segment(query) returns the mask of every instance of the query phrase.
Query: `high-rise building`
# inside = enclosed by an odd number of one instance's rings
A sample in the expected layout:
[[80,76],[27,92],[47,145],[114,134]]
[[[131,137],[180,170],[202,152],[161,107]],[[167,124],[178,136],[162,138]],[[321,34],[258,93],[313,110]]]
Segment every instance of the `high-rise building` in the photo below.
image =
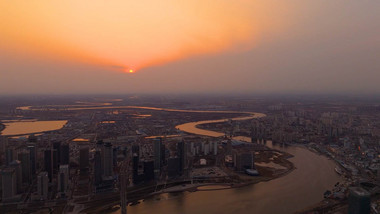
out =
[[31,170],[30,168],[31,164],[30,160],[30,156],[29,152],[25,151],[23,151],[18,154],[18,159],[21,163],[22,175],[22,182],[25,183],[30,183],[31,181]]
[[55,149],[53,149],[51,150],[52,158],[52,162],[53,174],[56,174],[59,170],[58,157],[57,153],[59,152]]
[[217,155],[218,149],[218,143],[216,142],[214,142],[213,150],[213,154],[216,155]]
[[68,165],[69,163],[70,157],[69,159],[70,155],[69,146],[68,144],[63,144],[65,145],[61,145],[60,150],[61,148],[60,159],[60,164],[64,165]]
[[117,165],[117,160],[118,148],[113,148],[113,154],[112,159],[113,167],[116,167]]
[[5,164],[8,165],[14,160],[14,152],[13,148],[8,148],[6,149],[5,160]]
[[371,203],[370,198],[370,193],[365,190],[365,189],[358,187],[353,187],[349,189],[349,193],[348,202],[349,206],[348,210],[348,214],[370,214],[370,207]]
[[154,161],[145,161],[144,164],[144,181],[147,182],[153,181],[155,177],[154,170]]
[[154,168],[155,178],[158,179],[160,174],[160,172],[162,165],[162,146],[162,139],[160,138],[156,138],[154,141]]
[[88,172],[89,166],[89,148],[86,146],[82,146],[84,147],[80,148],[79,163],[80,167],[80,171],[81,173],[85,173]]
[[231,139],[228,139],[226,149],[227,150],[226,153],[230,155],[232,155],[232,143]]
[[113,176],[113,153],[112,144],[110,143],[105,143],[103,147],[103,157],[102,159],[104,163],[103,166],[103,176],[108,177],[108,178]]
[[122,151],[123,156],[126,157],[127,157],[128,151],[127,147],[124,147]]
[[132,163],[133,167],[133,171],[132,175],[133,181],[134,184],[138,184],[140,182],[139,177],[138,171],[139,169],[139,156],[135,153],[133,154]]
[[194,142],[191,142],[190,145],[190,151],[193,157],[194,156],[196,155],[196,150],[194,144]]
[[30,159],[30,164],[31,178],[33,179],[35,178],[36,170],[36,160],[37,156],[36,149],[35,145],[29,145],[28,148]]
[[132,154],[138,154],[136,155],[140,156],[140,149],[139,145],[132,145]]
[[67,192],[69,185],[69,166],[67,165],[62,165],[59,167],[58,180],[58,192],[62,193],[61,194],[61,195],[65,195]]
[[237,171],[243,171],[247,169],[254,169],[254,154],[251,152],[247,152],[249,153],[245,153],[239,154],[241,153],[235,154],[235,155],[234,161],[235,167]]
[[49,183],[48,173],[46,172],[40,172],[37,177],[37,189],[38,195],[41,200],[47,200],[48,198],[48,181]]
[[21,162],[19,160],[16,160],[12,161],[9,165],[11,169],[12,167],[15,171],[16,175],[16,181],[17,193],[20,193],[22,188],[22,173]]
[[258,135],[256,126],[253,126],[251,130],[251,142],[253,143],[257,143],[258,137],[257,139],[257,135]]
[[203,151],[204,155],[208,155],[210,152],[210,144],[211,143],[207,142],[201,145],[203,145]]
[[98,150],[96,150],[94,156],[94,175],[95,185],[99,185],[101,183],[102,179],[102,163],[101,152]]
[[103,176],[104,168],[104,144],[103,140],[98,140],[96,144],[96,150],[99,151],[100,151],[101,157],[101,173]]
[[169,178],[173,178],[178,176],[181,175],[180,166],[181,162],[179,157],[168,158],[168,168],[167,166],[168,176]]
[[6,201],[12,201],[15,197],[17,193],[17,182],[16,173],[14,168],[6,168],[1,171],[2,179],[2,196],[3,202]]
[[104,144],[103,140],[98,140],[96,144],[96,148],[97,150],[101,150],[103,148]]
[[179,174],[182,175],[184,174],[185,170],[187,167],[187,154],[186,145],[184,141],[180,141],[182,142],[178,142],[177,147],[177,151],[179,159]]
[[3,155],[0,155],[0,165],[4,165],[8,164],[5,162],[7,161],[6,158],[6,149],[8,145],[8,138],[5,136],[0,136],[0,151],[4,152],[3,153]]
[[60,165],[61,157],[60,159],[61,151],[61,142],[54,142],[53,145],[53,150],[55,150],[56,151],[55,156],[57,168],[58,168],[59,163]]
[[166,158],[167,154],[166,153],[168,152],[169,153],[168,149],[167,151],[165,145],[162,143],[161,144],[161,168],[167,164],[166,162]]
[[44,151],[44,172],[45,170],[48,174],[49,180],[50,183],[52,180],[53,172],[52,155],[52,151],[49,149]]
[[139,183],[139,176],[138,172],[139,166],[139,146],[137,145],[133,145],[132,148],[132,158],[133,174],[132,172],[133,179],[133,183],[135,184]]

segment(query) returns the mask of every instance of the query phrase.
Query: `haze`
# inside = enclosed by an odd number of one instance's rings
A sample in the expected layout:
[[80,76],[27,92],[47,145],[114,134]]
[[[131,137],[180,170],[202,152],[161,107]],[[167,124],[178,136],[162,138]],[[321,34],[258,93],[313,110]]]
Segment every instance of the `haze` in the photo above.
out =
[[[177,2],[173,0],[143,1],[50,1],[46,0],[28,1],[15,0],[11,1],[0,1],[0,94],[25,94],[120,93],[333,93],[380,94],[380,1],[330,0],[309,1],[301,0],[267,0],[259,1],[235,0],[205,1],[197,0]],[[131,69],[137,72],[128,73]]]

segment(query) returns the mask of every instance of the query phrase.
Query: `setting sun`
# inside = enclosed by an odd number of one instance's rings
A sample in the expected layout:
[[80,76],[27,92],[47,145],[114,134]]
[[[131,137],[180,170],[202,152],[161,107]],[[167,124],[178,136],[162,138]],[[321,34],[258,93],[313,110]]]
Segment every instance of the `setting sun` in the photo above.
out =
[[[5,22],[0,21],[0,40],[4,42],[0,47],[5,46],[10,49],[27,48],[42,55],[57,56],[97,64],[102,64],[112,66],[133,66],[141,69],[155,65],[159,65],[196,55],[234,49],[238,49],[243,42],[246,46],[251,41],[253,30],[252,23],[245,8],[246,4],[243,0],[239,0],[240,3],[226,1],[222,4],[206,4],[200,0],[186,2],[166,1],[127,1],[117,0],[107,4],[100,0],[91,1],[91,3],[70,0],[63,3],[40,0],[38,4],[27,2],[21,3],[1,2],[2,13],[0,13],[0,20],[9,20]],[[13,30],[15,26],[25,26],[22,31]],[[61,14],[71,14],[65,17]],[[128,70],[127,73],[135,73]],[[228,9],[229,13],[224,13]],[[129,29],[134,29],[132,33]]]

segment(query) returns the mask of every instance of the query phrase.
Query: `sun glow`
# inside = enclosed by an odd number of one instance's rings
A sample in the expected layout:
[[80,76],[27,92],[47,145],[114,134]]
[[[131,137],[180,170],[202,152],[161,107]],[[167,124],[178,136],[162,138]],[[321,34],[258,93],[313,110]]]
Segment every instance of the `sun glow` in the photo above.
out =
[[126,68],[122,70],[124,73],[135,73],[135,70],[127,68]]
[[[154,65],[158,65],[195,55],[218,52],[237,47],[241,47],[253,38],[253,25],[248,12],[245,8],[246,1],[242,0],[232,1],[223,0],[216,3],[209,1],[205,4],[204,0],[180,1],[172,0],[156,1],[148,0],[132,1],[116,0],[106,3],[100,0],[86,1],[69,0],[62,1],[38,0],[38,3],[31,1],[4,1],[0,2],[1,13],[0,20],[8,20],[0,23],[0,40],[11,49],[27,49],[31,52],[37,52],[41,55],[63,57],[91,63],[113,66],[127,67],[132,66],[138,69]],[[15,25],[19,28],[24,30],[15,30]]]

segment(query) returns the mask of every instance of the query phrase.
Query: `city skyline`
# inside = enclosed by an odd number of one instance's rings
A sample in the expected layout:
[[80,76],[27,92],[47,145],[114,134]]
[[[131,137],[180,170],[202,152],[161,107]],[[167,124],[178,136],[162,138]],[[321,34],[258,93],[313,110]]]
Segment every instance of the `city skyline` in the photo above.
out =
[[95,97],[38,96],[20,97],[13,100],[1,97],[0,114],[0,213],[24,212],[59,213],[183,213],[187,214],[200,213],[214,214],[225,213],[356,213],[377,213],[380,203],[380,146],[379,100],[361,101],[361,99],[315,98],[308,97],[295,99],[284,97],[273,99],[266,96],[257,99],[233,97],[193,97],[183,96],[179,99],[172,96],[129,96],[117,98],[107,95]]
[[140,214],[148,213],[215,214],[225,213],[244,214],[299,214],[304,213],[365,214],[380,213],[380,1],[334,0],[307,1],[303,0],[191,0],[89,1],[14,0],[0,2],[0,213],[32,213],[75,214],[79,213]]
[[40,0],[36,2],[13,1],[0,3],[5,12],[0,14],[0,62],[0,95],[25,94],[75,94],[170,93],[265,94],[287,93],[304,94],[359,94],[378,95],[380,91],[378,80],[380,76],[380,42],[378,38],[380,26],[378,9],[380,5],[378,1],[359,2],[351,0],[347,1],[319,1],[307,2],[299,0],[279,2],[275,1],[230,1],[213,2],[195,1],[178,3],[173,1],[148,2],[144,1],[134,2],[115,1],[105,4],[100,1],[82,2],[71,1],[63,3]]

